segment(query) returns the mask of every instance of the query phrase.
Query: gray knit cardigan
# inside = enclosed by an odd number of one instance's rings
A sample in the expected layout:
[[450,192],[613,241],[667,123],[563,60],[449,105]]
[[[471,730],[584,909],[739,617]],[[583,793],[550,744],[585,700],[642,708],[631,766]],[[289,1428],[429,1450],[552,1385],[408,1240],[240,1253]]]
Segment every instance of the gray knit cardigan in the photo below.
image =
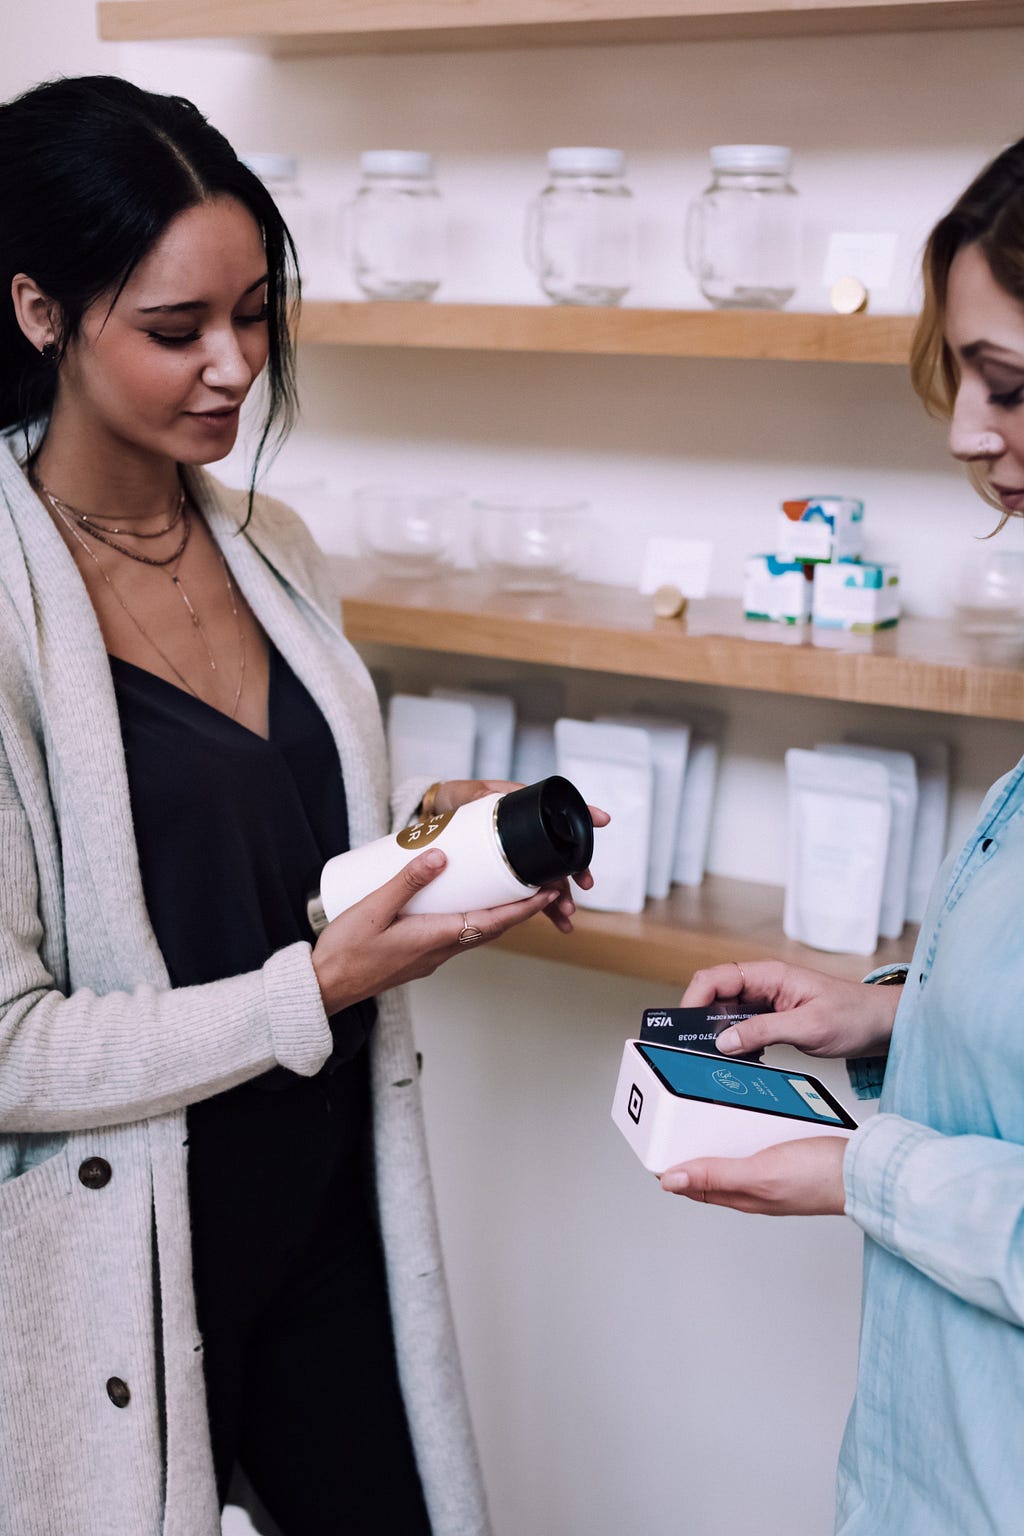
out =
[[[184,1107],[282,1064],[301,1075],[317,1072],[331,1040],[306,943],[293,943],[252,973],[196,987],[172,989],[144,906],[115,698],[101,632],[73,559],[21,472],[18,438],[0,435],[0,1533],[16,1536],[217,1536],[220,1525],[205,1414],[202,1355],[192,1293]],[[435,1536],[485,1536],[488,1526],[452,1330],[427,1163],[415,1057],[404,996],[395,990],[383,996],[372,1052],[377,1187],[402,1385]],[[366,671],[341,632],[338,606],[315,547],[295,514],[262,497],[244,534],[245,498],[195,471],[191,490],[258,621],[318,702],[340,751],[354,845],[386,831],[386,765],[377,705]],[[106,1389],[114,1377],[128,1384],[130,1402],[117,1407]],[[113,1172],[102,1187],[83,1165],[99,1157]]]

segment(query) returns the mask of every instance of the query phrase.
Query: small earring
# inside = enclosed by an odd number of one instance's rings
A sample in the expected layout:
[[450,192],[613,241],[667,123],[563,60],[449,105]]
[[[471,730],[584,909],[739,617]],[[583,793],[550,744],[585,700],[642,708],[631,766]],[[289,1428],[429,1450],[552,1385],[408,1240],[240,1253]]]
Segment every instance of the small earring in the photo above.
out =
[[47,363],[52,364],[57,361],[59,354],[59,348],[55,342],[51,341],[43,345],[40,350],[40,354],[43,360]]

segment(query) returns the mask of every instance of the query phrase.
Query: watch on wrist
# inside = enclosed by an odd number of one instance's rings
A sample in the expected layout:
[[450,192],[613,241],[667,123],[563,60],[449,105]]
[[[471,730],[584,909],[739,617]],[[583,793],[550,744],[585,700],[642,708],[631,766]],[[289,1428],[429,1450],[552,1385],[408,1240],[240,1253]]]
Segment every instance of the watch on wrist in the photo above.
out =
[[418,817],[422,819],[428,819],[434,815],[436,807],[436,798],[441,786],[441,781],[436,781],[427,788],[421,799],[417,812]]
[[909,968],[907,964],[901,963],[877,970],[862,979],[865,984],[881,985],[885,986],[904,985]]

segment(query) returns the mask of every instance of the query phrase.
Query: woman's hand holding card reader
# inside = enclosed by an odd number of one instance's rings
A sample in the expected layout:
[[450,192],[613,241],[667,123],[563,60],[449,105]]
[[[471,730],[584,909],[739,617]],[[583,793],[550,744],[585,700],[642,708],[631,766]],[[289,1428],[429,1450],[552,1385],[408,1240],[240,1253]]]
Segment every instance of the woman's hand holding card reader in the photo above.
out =
[[674,1165],[699,1157],[745,1157],[777,1143],[822,1135],[849,1137],[858,1125],[822,1083],[804,1072],[644,1041],[629,1040],[625,1045],[612,1108],[612,1118],[646,1168],[658,1176]]

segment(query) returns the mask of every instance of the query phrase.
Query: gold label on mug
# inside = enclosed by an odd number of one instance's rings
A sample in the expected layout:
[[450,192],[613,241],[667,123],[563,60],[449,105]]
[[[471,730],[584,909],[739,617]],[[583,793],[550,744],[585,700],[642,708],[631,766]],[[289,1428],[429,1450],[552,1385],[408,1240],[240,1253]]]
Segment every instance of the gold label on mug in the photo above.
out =
[[413,850],[421,850],[435,840],[451,819],[455,811],[444,813],[437,813],[428,818],[419,821],[399,832],[396,836],[397,843],[403,848]]

